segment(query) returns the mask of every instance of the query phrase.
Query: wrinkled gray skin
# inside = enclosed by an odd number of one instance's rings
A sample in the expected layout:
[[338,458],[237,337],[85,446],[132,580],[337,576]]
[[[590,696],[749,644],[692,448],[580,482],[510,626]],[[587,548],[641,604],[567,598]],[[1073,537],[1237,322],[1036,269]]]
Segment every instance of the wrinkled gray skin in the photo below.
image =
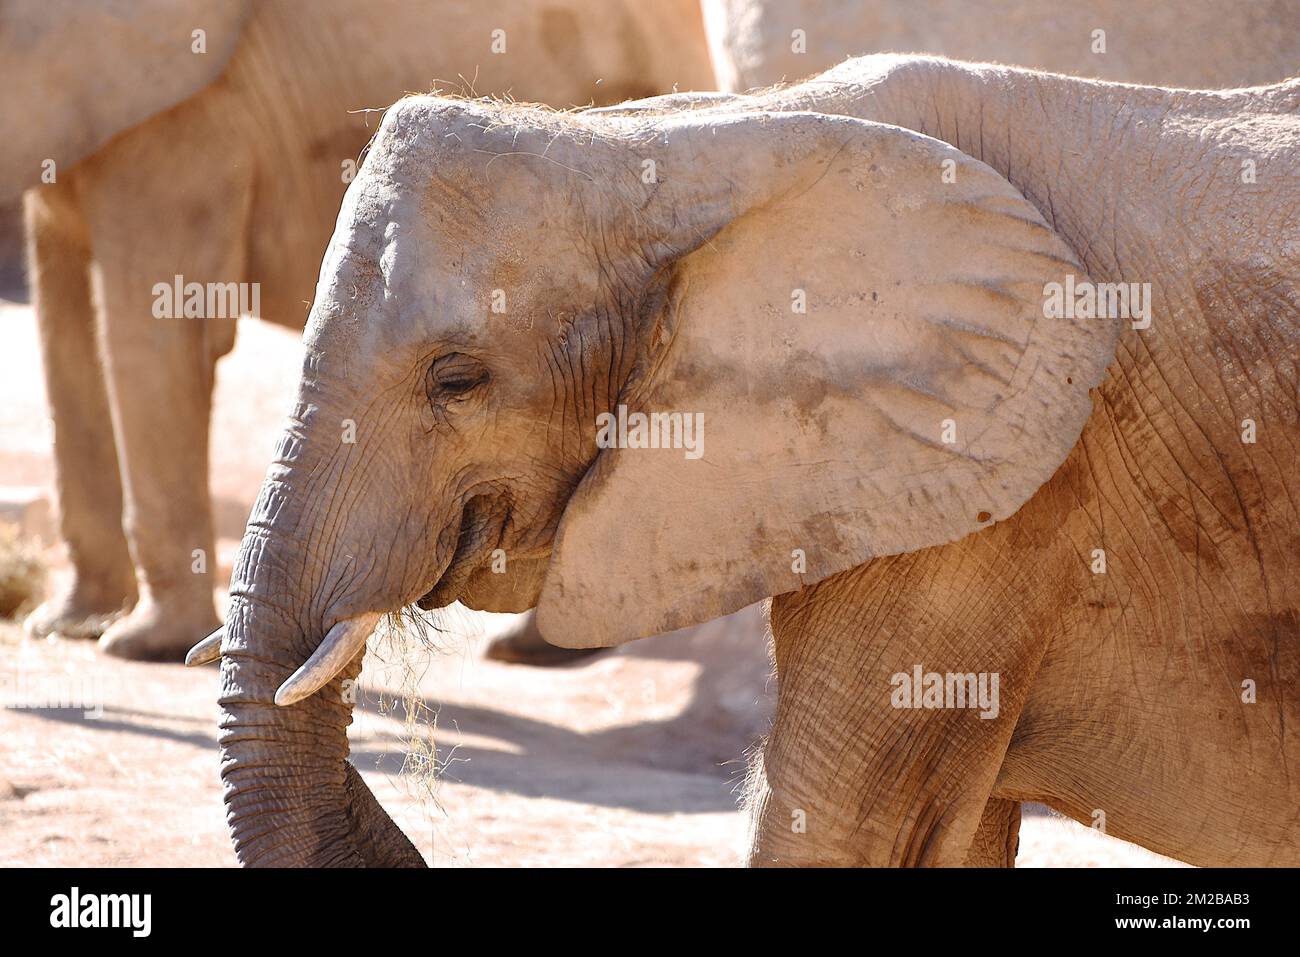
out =
[[[1158,316],[1143,335],[1126,327],[1092,415],[1065,463],[1018,512],[948,545],[864,562],[774,600],[772,614],[780,697],[774,729],[754,778],[753,863],[1004,864],[1014,860],[1020,800],[1040,800],[1085,823],[1104,809],[1110,833],[1201,865],[1300,863],[1294,776],[1297,662],[1296,368],[1300,245],[1300,80],[1261,90],[1208,94],[1109,85],[924,59],[869,57],[763,99],[702,100],[702,110],[811,110],[897,124],[943,139],[992,167],[1021,191],[1097,280],[1153,282]],[[222,767],[235,852],[245,865],[419,865],[420,859],[349,768],[342,682],[359,674],[361,654],[305,701],[277,708],[272,696],[338,622],[411,604],[521,611],[538,601],[562,515],[597,456],[591,422],[652,378],[666,306],[697,307],[674,282],[685,258],[709,239],[764,147],[703,153],[651,202],[623,178],[685,96],[634,111],[557,120],[532,111],[418,98],[390,109],[365,167],[347,195],[313,305],[299,397],[249,525],[233,577],[222,668]],[[981,722],[951,711],[891,712],[880,677],[906,662],[954,663],[1003,675],[1000,720]],[[1242,444],[1239,419],[1252,412],[1263,424],[1257,445]],[[1108,575],[1093,575],[1088,556],[1101,541],[1111,554]],[[511,575],[491,576],[488,557],[497,546],[510,553]],[[1268,179],[1243,188],[1241,157],[1252,157]],[[487,290],[510,289],[510,312],[492,315]],[[339,422],[358,421],[358,443],[340,445]],[[1241,704],[1242,678],[1259,683],[1259,704]],[[731,608],[754,599],[737,583]],[[808,833],[789,827],[802,810]]]

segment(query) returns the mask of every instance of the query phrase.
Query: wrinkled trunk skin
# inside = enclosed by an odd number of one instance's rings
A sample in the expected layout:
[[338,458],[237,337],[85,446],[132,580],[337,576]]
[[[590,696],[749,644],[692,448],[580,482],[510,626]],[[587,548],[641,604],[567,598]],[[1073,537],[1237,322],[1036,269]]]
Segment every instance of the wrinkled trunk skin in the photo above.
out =
[[362,666],[360,655],[332,682],[307,699],[286,708],[273,704],[276,689],[314,650],[323,636],[324,618],[341,610],[324,606],[313,593],[330,594],[332,582],[317,575],[325,565],[309,563],[308,554],[329,555],[329,543],[312,538],[308,549],[306,504],[312,500],[313,465],[328,464],[328,450],[313,453],[303,436],[309,434],[305,402],[283,440],[250,519],[233,574],[222,662],[220,746],[227,818],[239,862],[248,866],[425,866],[420,854],[379,805],[356,770],[349,764],[346,731],[353,707],[344,700],[344,680],[355,680]]
[[222,665],[221,732],[222,771],[228,820],[238,860],[246,866],[421,866],[425,863],[413,845],[382,810],[355,768],[348,761],[347,725],[351,723],[351,706],[343,701],[342,681],[355,678],[360,670],[360,658],[320,692],[297,704],[283,709],[271,701],[277,687],[296,666],[285,656],[295,630],[275,608],[240,598],[232,602],[233,627],[229,627],[227,642],[243,651],[227,653]]

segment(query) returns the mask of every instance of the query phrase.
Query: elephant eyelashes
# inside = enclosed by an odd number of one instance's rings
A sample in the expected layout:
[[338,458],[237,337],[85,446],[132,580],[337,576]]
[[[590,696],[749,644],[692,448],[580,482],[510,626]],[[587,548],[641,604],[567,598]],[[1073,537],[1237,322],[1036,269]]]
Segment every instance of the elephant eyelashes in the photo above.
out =
[[468,355],[453,353],[432,361],[426,376],[426,394],[431,404],[437,406],[464,396],[487,381],[489,377],[488,369],[479,361]]

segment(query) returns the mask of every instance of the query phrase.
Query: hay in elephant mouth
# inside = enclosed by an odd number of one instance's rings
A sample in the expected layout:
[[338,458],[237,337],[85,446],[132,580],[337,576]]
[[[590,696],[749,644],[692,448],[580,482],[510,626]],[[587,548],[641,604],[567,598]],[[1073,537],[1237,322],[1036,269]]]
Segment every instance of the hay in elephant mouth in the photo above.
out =
[[450,604],[459,597],[458,592],[475,568],[475,559],[495,540],[498,544],[506,524],[506,519],[493,520],[499,513],[488,494],[471,497],[463,509],[455,551],[436,583],[416,603],[422,610],[434,610]]

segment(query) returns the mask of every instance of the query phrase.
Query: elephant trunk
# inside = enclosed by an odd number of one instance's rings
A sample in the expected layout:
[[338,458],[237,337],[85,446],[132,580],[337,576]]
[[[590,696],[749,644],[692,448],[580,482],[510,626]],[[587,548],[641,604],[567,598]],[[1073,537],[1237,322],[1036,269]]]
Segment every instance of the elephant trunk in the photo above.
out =
[[[220,747],[227,819],[239,862],[248,866],[425,866],[420,854],[380,806],[347,758],[353,696],[348,691],[360,672],[364,640],[349,653],[342,669],[316,691],[290,703],[276,704],[277,690],[318,650],[327,626],[344,611],[318,595],[332,591],[308,561],[307,540],[298,534],[312,464],[301,440],[292,429],[283,441],[277,465],[269,473],[247,529],[236,564],[222,650]],[[330,554],[330,549],[313,541],[316,553]]]
[[220,738],[227,819],[239,862],[247,866],[424,866],[420,854],[379,805],[354,767],[348,761],[347,725],[351,722],[351,707],[344,692],[344,682],[355,679],[360,669],[360,656],[318,693],[287,707],[274,704],[275,691],[296,664],[286,658],[286,650],[295,646],[278,611],[246,598],[233,599],[223,659],[221,705],[223,709]]

